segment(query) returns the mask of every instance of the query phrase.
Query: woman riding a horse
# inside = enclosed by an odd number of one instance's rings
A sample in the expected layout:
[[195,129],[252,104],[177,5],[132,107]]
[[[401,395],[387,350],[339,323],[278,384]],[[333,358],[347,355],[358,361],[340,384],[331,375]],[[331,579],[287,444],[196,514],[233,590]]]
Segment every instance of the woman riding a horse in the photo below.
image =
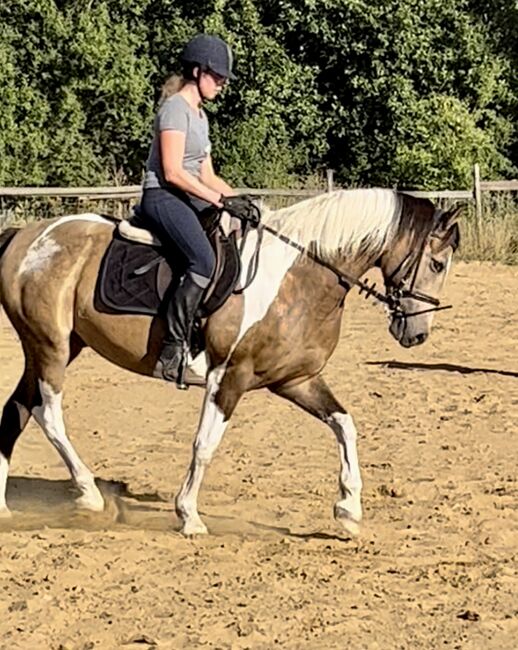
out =
[[141,224],[155,233],[169,251],[173,248],[180,251],[186,261],[186,270],[169,303],[166,316],[167,332],[155,372],[181,387],[193,381],[186,366],[193,322],[201,300],[214,272],[215,255],[199,220],[200,213],[211,206],[223,208],[222,197],[235,194],[232,188],[214,173],[211,157],[211,146],[207,116],[202,107],[203,102],[214,100],[229,80],[233,78],[231,49],[223,40],[215,36],[200,34],[187,43],[181,55],[182,77],[172,76],[164,86],[161,102],[154,122],[154,135],[147,161],[141,206],[143,214]]

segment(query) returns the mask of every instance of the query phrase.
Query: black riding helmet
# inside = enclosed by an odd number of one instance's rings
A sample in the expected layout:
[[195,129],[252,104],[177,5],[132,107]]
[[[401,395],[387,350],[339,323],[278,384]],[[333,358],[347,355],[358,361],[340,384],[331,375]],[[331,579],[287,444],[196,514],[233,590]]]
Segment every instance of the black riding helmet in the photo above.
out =
[[204,70],[209,70],[219,75],[228,79],[235,79],[232,69],[233,59],[230,47],[219,37],[205,34],[199,34],[189,41],[185,47],[181,55],[181,62],[185,65],[198,65]]

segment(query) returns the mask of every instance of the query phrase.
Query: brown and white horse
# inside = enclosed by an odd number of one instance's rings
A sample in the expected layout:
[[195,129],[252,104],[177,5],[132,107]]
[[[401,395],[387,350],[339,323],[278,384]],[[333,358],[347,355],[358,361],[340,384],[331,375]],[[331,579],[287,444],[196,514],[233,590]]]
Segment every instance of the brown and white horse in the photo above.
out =
[[[338,190],[277,211],[264,209],[259,261],[256,276],[243,293],[234,295],[203,324],[207,350],[192,364],[206,379],[206,392],[188,473],[175,502],[185,535],[208,532],[197,511],[197,499],[205,470],[221,440],[229,419],[244,392],[265,387],[294,403],[329,425],[337,438],[341,463],[339,478],[340,495],[333,514],[351,534],[357,532],[361,516],[361,481],[354,422],[320,376],[338,341],[345,296],[360,277],[373,266],[379,266],[384,277],[386,294],[374,294],[388,303],[391,333],[404,347],[422,343],[428,335],[454,251],[459,244],[458,208],[446,212],[436,209],[431,202],[387,189]],[[114,224],[96,214],[81,214],[28,225],[22,229],[5,231],[0,237],[0,301],[19,336],[25,355],[25,367],[18,385],[4,407],[0,427],[0,514],[9,515],[5,498],[9,461],[16,441],[32,415],[62,457],[80,494],[77,505],[92,510],[103,510],[104,501],[91,472],[81,460],[67,436],[62,413],[62,392],[66,366],[87,346],[119,366],[144,375],[152,375],[165,327],[161,319],[137,315],[109,315],[95,310],[93,296],[101,260],[112,236]],[[251,232],[242,253],[244,274],[254,253],[259,231]]]

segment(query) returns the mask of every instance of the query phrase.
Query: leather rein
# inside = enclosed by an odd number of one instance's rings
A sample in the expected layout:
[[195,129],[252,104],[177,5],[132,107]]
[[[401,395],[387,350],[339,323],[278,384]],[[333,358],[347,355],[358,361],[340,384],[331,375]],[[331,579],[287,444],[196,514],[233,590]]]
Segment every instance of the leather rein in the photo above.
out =
[[[251,202],[249,215],[236,215],[242,222],[242,239],[239,253],[243,251],[246,238],[251,229],[256,229],[258,233],[258,239],[255,251],[250,261],[245,284],[238,292],[242,293],[251,283],[255,277],[258,267],[259,255],[263,232],[266,231],[335,274],[339,284],[347,290],[354,286],[358,287],[360,295],[364,294],[365,299],[371,297],[386,305],[393,318],[408,318],[432,312],[450,309],[452,305],[441,306],[439,300],[414,288],[426,245],[433,236],[443,210],[436,209],[434,214],[432,227],[422,243],[417,255],[414,255],[412,251],[407,254],[389,277],[385,279],[385,293],[378,291],[375,283],[369,284],[369,280],[363,281],[343,272],[311,251],[265,224],[261,223],[259,208]],[[410,313],[405,313],[401,301],[405,299],[411,299],[419,301],[432,306],[427,308]],[[401,279],[396,281],[397,275],[401,275]]]

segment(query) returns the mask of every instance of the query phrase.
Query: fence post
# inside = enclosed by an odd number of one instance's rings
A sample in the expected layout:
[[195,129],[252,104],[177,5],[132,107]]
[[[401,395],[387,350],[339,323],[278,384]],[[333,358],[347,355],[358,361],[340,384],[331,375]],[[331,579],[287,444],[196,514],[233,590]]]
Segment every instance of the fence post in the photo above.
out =
[[481,233],[482,223],[482,197],[480,181],[480,168],[478,163],[474,163],[473,176],[474,186],[473,190],[475,203],[475,208],[477,224],[478,233],[480,238]]
[[334,170],[332,169],[327,169],[327,192],[332,192],[334,188]]

